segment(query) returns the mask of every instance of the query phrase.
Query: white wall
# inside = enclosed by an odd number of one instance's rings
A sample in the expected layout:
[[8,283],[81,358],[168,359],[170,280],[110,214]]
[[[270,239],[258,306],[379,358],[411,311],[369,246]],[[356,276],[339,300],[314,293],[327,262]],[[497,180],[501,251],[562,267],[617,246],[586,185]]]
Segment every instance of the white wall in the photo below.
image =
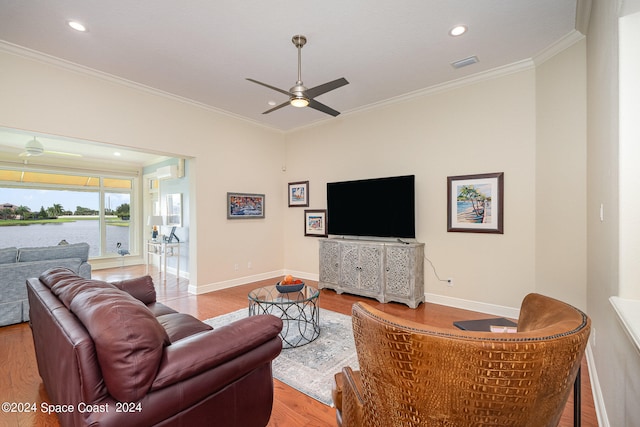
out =
[[536,197],[535,201],[536,217],[536,291],[543,294],[550,295],[586,310],[586,266],[587,240],[586,233],[587,203],[586,168],[586,38],[536,67]]
[[[282,134],[214,111],[112,81],[99,76],[76,71],[60,64],[42,61],[0,51],[0,126],[15,128],[166,153],[189,158],[190,191],[193,196],[189,198],[190,226],[190,285],[197,291],[248,275],[247,260],[253,261],[252,272],[281,271],[283,264],[282,204],[277,202],[283,195],[280,166],[284,157],[284,146]],[[226,216],[226,191],[240,191],[266,194],[266,219],[240,222],[227,221]],[[244,262],[244,268],[234,269],[234,264]]]

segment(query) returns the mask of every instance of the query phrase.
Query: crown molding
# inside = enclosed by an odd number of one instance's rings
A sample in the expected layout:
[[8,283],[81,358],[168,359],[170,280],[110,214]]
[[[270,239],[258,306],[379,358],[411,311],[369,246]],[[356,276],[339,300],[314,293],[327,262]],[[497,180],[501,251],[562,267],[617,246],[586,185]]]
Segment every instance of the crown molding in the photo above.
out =
[[81,74],[96,78],[111,83],[121,85],[139,91],[197,107],[265,128],[282,133],[281,130],[230,112],[187,98],[173,94],[100,71],[40,52],[4,41],[0,39],[0,52],[11,54],[23,58],[36,61]]
[[[583,34],[575,30],[531,58],[464,77],[411,92],[385,100],[343,112],[341,117],[345,117],[355,114],[407,101],[416,98],[435,94],[459,88],[480,82],[497,78],[534,68],[584,38]],[[191,105],[271,130],[285,134],[293,133],[303,129],[314,127],[324,124],[324,119],[307,125],[284,131],[227,111],[186,98],[169,93],[106,73],[49,55],[0,40],[0,52],[4,52],[25,58],[42,62],[61,68],[87,75],[136,90]],[[578,3],[588,3],[592,0],[582,0]]]
[[464,77],[421,89],[401,95],[345,112],[345,114],[350,114],[365,111],[406,101],[414,98],[426,96],[448,91],[480,82],[497,78],[534,68],[536,66],[531,59],[526,59],[514,63],[477,73]]
[[570,47],[576,43],[584,39],[585,35],[578,31],[574,30],[565,36],[546,48],[536,54],[532,59],[536,67],[542,64],[556,55],[562,52]]

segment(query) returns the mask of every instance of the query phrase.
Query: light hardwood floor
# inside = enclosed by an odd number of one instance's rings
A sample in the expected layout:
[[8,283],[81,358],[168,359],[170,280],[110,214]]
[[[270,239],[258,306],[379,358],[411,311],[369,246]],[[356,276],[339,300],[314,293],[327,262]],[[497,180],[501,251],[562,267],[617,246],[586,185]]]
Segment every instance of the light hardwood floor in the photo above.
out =
[[[0,402],[34,402],[39,406],[41,402],[49,402],[38,374],[30,329],[25,323],[0,328]],[[247,294],[251,289],[276,282],[277,278],[195,296],[187,293],[188,281],[168,274],[166,282],[158,277],[157,270],[151,268],[150,273],[156,282],[157,300],[179,311],[188,313],[202,320],[230,312],[247,306]],[[422,304],[416,309],[411,309],[404,305],[395,303],[381,304],[374,300],[348,295],[339,295],[329,290],[321,290],[320,305],[326,309],[350,315],[351,304],[361,300],[366,301],[378,309],[422,323],[453,328],[452,321],[485,318],[486,314],[457,309],[428,303]],[[335,410],[276,380],[274,380],[275,398],[269,427],[318,427],[335,425]],[[55,415],[45,415],[39,412],[17,414],[0,412],[0,426],[59,426]],[[597,421],[586,362],[582,362],[582,427],[597,427]],[[112,281],[145,275],[144,265],[93,271],[93,278]],[[559,426],[564,427],[573,427],[573,397],[569,398]]]

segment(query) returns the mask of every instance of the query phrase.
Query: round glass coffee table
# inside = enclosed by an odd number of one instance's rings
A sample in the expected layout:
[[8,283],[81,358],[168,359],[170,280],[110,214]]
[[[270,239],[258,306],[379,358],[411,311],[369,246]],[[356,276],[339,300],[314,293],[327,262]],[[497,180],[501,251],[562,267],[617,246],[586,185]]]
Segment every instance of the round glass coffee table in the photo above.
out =
[[274,286],[267,286],[252,290],[248,295],[249,305],[249,315],[271,314],[283,319],[283,328],[280,334],[283,342],[283,348],[295,348],[309,343],[315,340],[320,334],[318,297],[320,292],[314,287],[304,285],[299,291],[282,293]]

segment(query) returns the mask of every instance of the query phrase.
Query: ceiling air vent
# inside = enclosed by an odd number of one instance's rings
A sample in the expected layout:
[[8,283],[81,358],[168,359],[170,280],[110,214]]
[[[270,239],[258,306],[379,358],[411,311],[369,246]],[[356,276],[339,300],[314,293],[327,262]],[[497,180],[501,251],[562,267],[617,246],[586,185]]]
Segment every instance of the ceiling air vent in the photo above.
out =
[[451,63],[452,66],[457,69],[460,68],[477,63],[480,60],[475,56],[471,56]]

